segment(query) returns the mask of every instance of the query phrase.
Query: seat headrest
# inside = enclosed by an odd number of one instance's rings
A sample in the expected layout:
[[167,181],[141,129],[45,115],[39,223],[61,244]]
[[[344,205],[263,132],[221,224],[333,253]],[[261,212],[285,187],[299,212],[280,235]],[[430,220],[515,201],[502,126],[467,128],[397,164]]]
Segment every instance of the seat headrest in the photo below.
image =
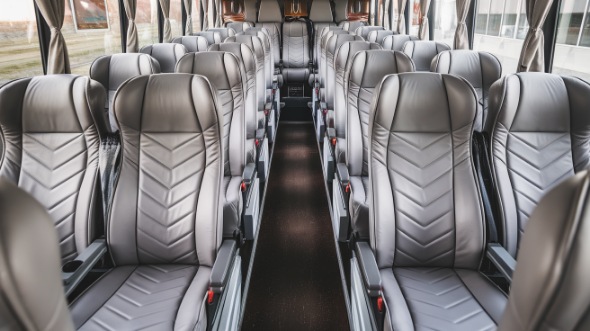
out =
[[334,18],[332,14],[332,9],[329,0],[314,0],[311,5],[310,13],[309,18],[312,22],[316,23],[323,22],[329,23],[334,22]]
[[178,43],[159,43],[161,44],[156,44],[145,46],[141,48],[140,52],[151,55],[153,58],[157,59],[160,65],[161,72],[166,73],[173,73],[175,68],[176,63],[182,56],[188,52],[187,48],[183,45]]
[[590,172],[584,170],[555,187],[542,198],[528,221],[518,253],[518,263],[515,270],[508,303],[501,321],[498,330],[552,329],[559,330],[590,330],[590,320],[587,313],[590,308],[590,284],[587,279],[590,262],[587,255],[590,250],[590,216],[588,207],[590,203]]
[[0,179],[0,244],[0,271],[0,318],[3,329],[10,330],[29,330],[68,331],[74,329],[64,294],[60,269],[61,261],[56,230],[53,221],[44,208],[32,197],[6,179]]
[[337,73],[343,72],[352,61],[354,57],[359,51],[366,50],[378,50],[383,48],[379,44],[366,42],[367,41],[351,41],[343,43],[341,47],[337,49],[334,59],[334,66]]
[[382,42],[382,45],[384,49],[394,50],[398,51],[402,51],[404,46],[406,42],[410,41],[419,40],[419,38],[415,36],[405,35],[399,34],[395,34],[391,35],[385,36]]
[[410,58],[403,53],[397,51],[383,50],[365,50],[357,53],[353,58],[349,74],[349,81],[360,87],[369,87],[374,88],[380,83],[384,76],[389,74],[411,72],[415,71],[414,65]]
[[123,82],[132,77],[151,74],[160,73],[160,64],[156,59],[147,54],[139,53],[122,53],[120,54],[107,55],[97,58],[92,64],[90,70],[90,77],[95,80],[101,83],[107,91],[115,91]]
[[185,46],[189,52],[200,52],[208,50],[209,43],[206,37],[200,36],[183,36],[172,39],[172,43],[176,43],[181,44]]
[[279,5],[277,0],[261,0],[258,16],[258,22],[282,22],[282,13]]
[[191,34],[191,36],[199,36],[203,37],[207,39],[208,45],[210,45],[222,42],[221,34],[219,32],[215,31],[208,30],[206,31],[202,31]]
[[489,53],[467,50],[452,50],[439,53],[432,62],[431,72],[454,74],[462,77],[468,80],[474,88],[481,88],[485,87],[489,89],[493,83],[501,77],[502,69],[500,61],[493,55]]
[[205,76],[214,87],[218,90],[228,90],[241,83],[240,68],[236,56],[228,52],[209,51],[198,53],[188,53],[179,60],[176,67],[176,72],[181,73],[196,74]]
[[415,41],[411,40],[405,43],[403,47],[403,52],[407,54],[414,61],[417,71],[430,71],[431,64],[434,59],[440,52],[452,49],[447,44],[439,42],[433,41],[425,41],[419,40]]

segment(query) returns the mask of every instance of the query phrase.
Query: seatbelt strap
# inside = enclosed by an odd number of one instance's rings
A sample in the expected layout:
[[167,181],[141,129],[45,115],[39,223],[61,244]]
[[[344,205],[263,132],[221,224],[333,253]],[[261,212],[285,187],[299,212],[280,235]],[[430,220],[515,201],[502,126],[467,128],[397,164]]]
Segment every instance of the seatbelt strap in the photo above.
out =
[[[473,136],[474,153],[475,165],[484,207],[484,211],[488,229],[488,242],[494,243],[498,243],[498,231],[493,211],[492,201],[492,197],[489,190],[491,183],[491,173],[486,155],[487,155],[487,150],[485,144],[485,137],[480,133],[475,132]],[[490,183],[486,183],[486,178],[490,179]]]
[[99,169],[101,177],[101,181],[103,205],[103,214],[105,219],[107,218],[111,203],[111,199],[113,192],[115,179],[117,175],[116,168],[117,159],[120,153],[120,145],[118,136],[114,135],[108,135],[101,143],[101,147],[99,151]]

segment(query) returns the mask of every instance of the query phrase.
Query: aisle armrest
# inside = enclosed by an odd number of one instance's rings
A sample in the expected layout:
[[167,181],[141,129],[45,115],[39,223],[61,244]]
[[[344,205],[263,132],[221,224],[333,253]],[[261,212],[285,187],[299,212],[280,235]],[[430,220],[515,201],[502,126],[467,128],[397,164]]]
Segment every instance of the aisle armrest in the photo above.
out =
[[230,240],[224,240],[220,248],[217,253],[217,258],[216,256],[215,262],[211,271],[210,280],[210,289],[215,293],[221,293],[226,285],[236,254],[237,248],[237,244],[234,240],[228,239]]
[[487,251],[486,255],[490,260],[503,275],[507,281],[511,283],[513,274],[516,267],[516,261],[504,247],[497,243],[489,243],[487,247]]
[[66,294],[69,295],[73,291],[104,255],[107,250],[106,239],[97,239],[86,248],[81,254],[76,257],[76,259],[68,262],[62,266],[62,279]]
[[368,292],[369,296],[375,297],[380,295],[381,287],[381,280],[379,271],[374,254],[372,250],[367,242],[357,242],[355,248],[356,253],[364,283]]

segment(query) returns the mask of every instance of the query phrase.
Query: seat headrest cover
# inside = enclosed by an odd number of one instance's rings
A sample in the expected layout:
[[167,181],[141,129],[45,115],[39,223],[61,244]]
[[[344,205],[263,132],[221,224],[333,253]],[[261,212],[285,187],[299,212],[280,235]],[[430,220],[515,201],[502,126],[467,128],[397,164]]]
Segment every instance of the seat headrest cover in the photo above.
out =
[[415,36],[405,35],[390,35],[383,38],[382,44],[384,49],[388,49],[393,50],[402,51],[404,46],[406,42],[414,40],[419,40],[419,38]]
[[349,81],[361,87],[376,87],[386,75],[395,73],[414,72],[414,66],[410,58],[406,55],[400,52],[387,50],[367,50],[356,53],[352,61],[352,65],[349,72]]
[[132,77],[142,75],[146,75],[160,73],[160,64],[156,59],[147,54],[139,53],[123,53],[119,54],[108,55],[100,57],[93,62],[90,69],[90,77],[99,82],[109,91],[115,91],[123,82]]
[[282,22],[282,13],[279,5],[277,0],[261,0],[258,16],[258,22]]
[[540,201],[537,208],[533,212],[525,230],[518,255],[518,263],[514,274],[508,303],[498,330],[588,330],[590,326],[588,311],[590,307],[590,284],[587,280],[590,263],[588,256],[590,249],[590,173],[586,170],[566,180],[547,193]]
[[172,39],[172,43],[176,43],[181,44],[185,46],[189,52],[198,52],[207,51],[209,43],[206,37],[200,36],[183,36]]
[[416,71],[430,71],[431,64],[434,59],[439,53],[443,51],[450,50],[450,48],[447,44],[433,41],[414,41],[410,40],[405,43],[403,47],[403,52],[410,56],[414,62],[416,66]]
[[333,22],[334,20],[332,13],[331,5],[329,0],[314,0],[311,5],[310,13],[309,18],[312,22],[316,23],[323,22]]
[[61,263],[57,234],[52,220],[44,208],[32,197],[5,179],[0,179],[0,319],[0,325],[7,330],[29,330],[68,331],[74,329],[65,298],[60,269]]
[[467,79],[474,88],[485,88],[489,89],[493,83],[501,77],[502,69],[500,61],[493,55],[489,53],[467,50],[452,50],[440,52],[432,63],[431,72],[453,74]]
[[240,69],[236,58],[233,54],[224,52],[217,52],[209,51],[198,53],[189,53],[182,57],[178,62],[176,68],[176,73],[185,73],[202,75],[206,77],[209,81],[218,91],[231,89],[239,81],[241,85]]
[[182,56],[188,52],[187,48],[183,45],[178,43],[159,43],[161,44],[156,44],[145,46],[139,51],[142,53],[149,54],[158,61],[160,65],[160,69],[162,73],[173,73],[175,68],[176,63]]

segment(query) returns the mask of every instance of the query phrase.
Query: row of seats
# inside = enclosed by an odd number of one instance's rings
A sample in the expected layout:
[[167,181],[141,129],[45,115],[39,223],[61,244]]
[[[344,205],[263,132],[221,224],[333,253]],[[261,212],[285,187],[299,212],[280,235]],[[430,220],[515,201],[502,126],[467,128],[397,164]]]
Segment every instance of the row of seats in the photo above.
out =
[[[16,80],[0,88],[0,107],[4,157],[0,166],[2,217],[2,270],[11,277],[2,277],[0,315],[3,328],[59,330],[122,329],[160,328],[215,329],[214,323],[224,322],[238,323],[241,300],[239,243],[226,233],[224,198],[227,173],[237,171],[233,160],[243,158],[229,152],[227,132],[227,89],[239,93],[239,68],[235,58],[227,87],[216,87],[204,76],[189,74],[144,75],[129,79],[121,85],[113,100],[113,109],[122,140],[121,160],[112,200],[103,230],[98,219],[102,213],[100,197],[100,143],[108,133],[102,112],[107,95],[101,84],[88,78],[72,75],[53,75]],[[67,276],[93,266],[86,264],[87,259],[100,259],[105,251],[114,266],[68,307],[64,299],[62,281],[69,286]],[[198,56],[210,62],[223,56],[226,61],[234,59],[227,53],[201,53],[184,57],[178,66],[184,66]],[[37,202],[32,202],[16,186],[32,195]],[[234,109],[242,98],[235,94]],[[60,261],[67,262],[59,274]],[[95,239],[104,232],[106,239]],[[240,127],[233,119],[232,127]]]
[[[372,314],[378,329],[393,330],[435,329],[454,330],[478,330],[498,328],[502,330],[542,329],[546,325],[562,330],[587,327],[588,293],[582,280],[588,261],[579,250],[585,233],[587,190],[590,149],[590,84],[580,79],[541,73],[520,73],[500,79],[491,87],[487,142],[490,150],[479,151],[491,159],[491,177],[498,202],[500,223],[505,233],[499,244],[490,244],[484,194],[477,177],[484,176],[475,166],[478,157],[472,141],[477,114],[480,110],[478,97],[468,80],[455,75],[432,73],[387,74],[378,85],[368,113],[366,143],[347,157],[356,161],[346,164],[351,171],[367,171],[361,186],[350,186],[352,196],[361,188],[368,198],[369,217],[363,234],[353,240],[352,287],[353,324],[357,330],[363,322],[363,309]],[[504,272],[511,289],[509,296],[479,271],[485,254]],[[352,224],[353,230],[360,230],[361,224]],[[369,50],[356,56],[369,57]],[[518,253],[518,264],[511,260]],[[348,183],[353,184],[353,173]]]

